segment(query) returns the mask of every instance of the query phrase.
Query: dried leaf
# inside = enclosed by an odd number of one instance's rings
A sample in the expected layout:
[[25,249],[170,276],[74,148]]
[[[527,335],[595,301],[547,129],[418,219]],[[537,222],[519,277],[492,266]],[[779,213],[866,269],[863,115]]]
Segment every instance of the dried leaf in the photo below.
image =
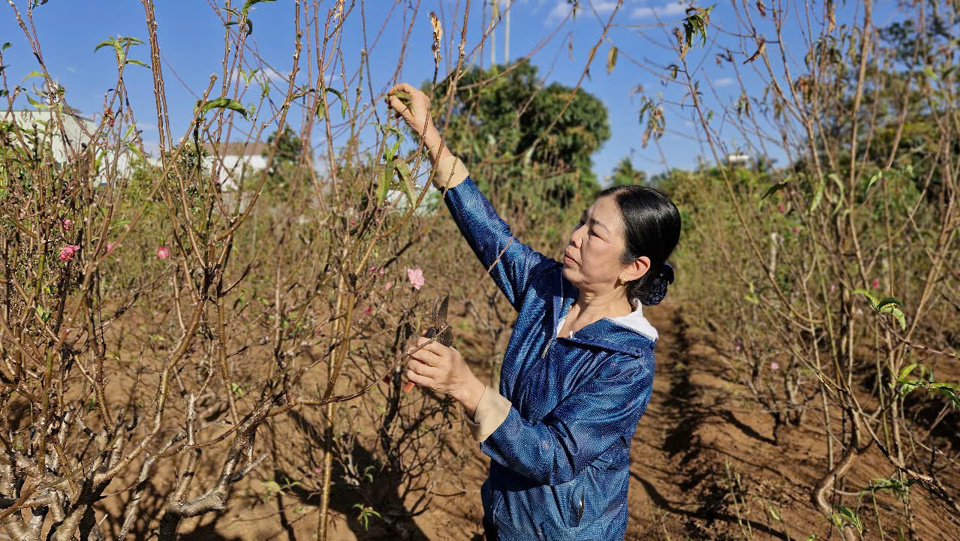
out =
[[761,39],[760,44],[756,52],[749,58],[742,64],[750,63],[756,60],[765,50],[765,40]]
[[433,31],[433,42],[432,49],[434,54],[435,64],[438,67],[441,59],[440,47],[441,49],[441,42],[443,34],[443,30],[438,17],[434,12],[430,12],[430,18]]
[[607,61],[607,73],[610,74],[613,70],[617,61],[618,51],[617,47],[612,46],[608,52]]

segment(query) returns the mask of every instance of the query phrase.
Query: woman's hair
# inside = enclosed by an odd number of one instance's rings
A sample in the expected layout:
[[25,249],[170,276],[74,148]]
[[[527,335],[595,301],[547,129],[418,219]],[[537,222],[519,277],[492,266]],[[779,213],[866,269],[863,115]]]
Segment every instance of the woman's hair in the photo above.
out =
[[660,303],[666,294],[667,286],[674,281],[673,268],[665,262],[679,241],[681,222],[679,211],[669,197],[654,188],[636,185],[610,187],[602,191],[598,197],[613,196],[621,212],[624,225],[625,248],[622,258],[622,263],[627,264],[645,255],[650,261],[650,268],[644,276],[627,284],[627,295],[629,299],[639,299],[643,305],[655,305]]

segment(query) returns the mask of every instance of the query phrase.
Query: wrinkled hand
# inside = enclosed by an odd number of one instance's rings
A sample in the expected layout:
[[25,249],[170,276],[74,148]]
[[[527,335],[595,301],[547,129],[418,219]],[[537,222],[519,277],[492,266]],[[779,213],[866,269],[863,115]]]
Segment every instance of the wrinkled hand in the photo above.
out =
[[[402,83],[391,88],[387,95],[387,103],[408,125],[415,132],[422,138],[434,126],[429,114],[430,108],[430,98],[420,90],[407,83]],[[405,97],[400,93],[406,93]]]
[[406,375],[409,381],[452,397],[461,403],[471,419],[485,387],[483,383],[479,381],[456,349],[444,346],[438,342],[420,336],[415,346],[421,348],[412,353],[407,365]]

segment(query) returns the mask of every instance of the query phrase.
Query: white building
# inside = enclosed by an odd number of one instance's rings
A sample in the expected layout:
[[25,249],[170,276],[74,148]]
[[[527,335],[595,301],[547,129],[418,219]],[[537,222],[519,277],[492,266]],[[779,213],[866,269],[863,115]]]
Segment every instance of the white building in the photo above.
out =
[[727,155],[726,161],[728,166],[732,168],[741,167],[747,167],[750,162],[750,158],[748,155],[740,153],[731,153]]
[[201,146],[208,156],[204,158],[204,164],[212,174],[217,174],[217,182],[223,190],[235,190],[242,178],[246,178],[267,168],[267,158],[264,154],[269,151],[270,145],[266,143],[244,142],[227,142],[214,145],[207,142]]
[[[76,111],[68,110],[59,113],[52,108],[45,110],[30,110],[0,111],[0,121],[15,124],[22,130],[29,132],[30,136],[22,139],[25,144],[32,144],[34,133],[43,145],[49,145],[54,160],[58,163],[62,164],[81,159],[89,152],[88,145],[97,129],[97,124],[91,119],[82,116]],[[126,174],[130,168],[128,152],[118,152],[101,148],[96,150],[99,155],[91,156],[98,165],[96,185],[103,185],[112,177]],[[10,140],[12,144],[19,144],[19,137]]]

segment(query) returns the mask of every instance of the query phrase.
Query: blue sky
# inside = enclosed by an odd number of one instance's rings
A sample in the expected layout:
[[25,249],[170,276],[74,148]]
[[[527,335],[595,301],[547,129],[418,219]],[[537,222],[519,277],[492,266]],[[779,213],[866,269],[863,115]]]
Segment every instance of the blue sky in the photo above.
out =
[[[612,137],[594,157],[596,174],[603,178],[623,156],[631,156],[636,167],[654,173],[669,167],[693,168],[701,156],[710,161],[690,119],[690,109],[673,106],[667,110],[668,132],[657,145],[641,148],[642,127],[638,121],[639,100],[634,90],[642,85],[647,95],[681,103],[683,93],[677,85],[661,84],[662,67],[676,61],[676,52],[666,46],[669,32],[684,17],[685,3],[661,0],[624,0],[608,38],[623,51],[612,74],[605,71],[609,43],[602,44],[582,88],[603,100],[609,109]],[[147,38],[143,6],[136,0],[52,0],[34,10],[34,19],[47,69],[67,91],[67,103],[95,119],[103,107],[104,94],[115,84],[115,65],[112,51],[106,48],[94,53],[95,45],[115,35]],[[175,134],[185,133],[197,98],[209,82],[211,74],[222,74],[224,28],[211,5],[200,0],[161,0],[157,2],[158,35],[166,61],[164,66],[171,120]],[[563,20],[571,8],[565,0],[517,0],[511,9],[510,59],[530,53],[543,40],[560,26],[554,37],[531,57],[550,80],[573,86],[585,67],[589,51],[598,40],[602,26],[617,5],[613,0],[584,0],[575,20]],[[402,32],[417,0],[364,0],[370,41],[393,7],[393,15],[377,45],[370,52],[370,65],[374,92],[385,91],[398,64]],[[258,52],[277,70],[269,75],[277,82],[290,71],[294,36],[294,2],[290,0],[255,5],[251,17],[255,25],[252,39]],[[401,79],[417,85],[433,77],[429,12],[440,14],[446,35],[459,35],[464,2],[451,0],[422,0],[417,11],[413,33],[403,61]],[[692,51],[686,59],[697,68],[696,78],[712,81],[713,91],[705,92],[704,100],[712,107],[728,106],[741,95],[730,67],[718,66],[714,59],[721,49],[713,42],[708,47]],[[38,66],[9,6],[0,6],[0,41],[13,45],[4,52],[3,63],[10,88]],[[146,69],[130,66],[126,80],[138,118],[148,121],[142,125],[145,141],[157,140],[151,78]],[[343,49],[348,72],[357,68],[364,43],[358,15],[360,0],[345,27]],[[468,52],[480,42],[482,1],[474,0],[467,35]],[[711,24],[731,30],[736,24],[729,4],[721,3],[712,11]],[[739,66],[749,94],[760,95],[763,83],[750,66]],[[854,22],[856,3],[846,3],[837,16],[838,24]],[[496,31],[498,62],[504,62],[504,23]],[[736,149],[739,134],[721,128],[721,140]],[[134,48],[130,57],[150,63],[147,45]],[[457,50],[444,47],[440,78]],[[788,36],[795,51],[805,50],[800,34]],[[729,47],[733,38],[714,31],[715,37]],[[483,65],[490,65],[490,49],[483,52]],[[320,5],[323,12],[334,4],[328,0]],[[17,7],[26,11],[26,1],[16,0]],[[894,15],[880,13],[880,22]]]

